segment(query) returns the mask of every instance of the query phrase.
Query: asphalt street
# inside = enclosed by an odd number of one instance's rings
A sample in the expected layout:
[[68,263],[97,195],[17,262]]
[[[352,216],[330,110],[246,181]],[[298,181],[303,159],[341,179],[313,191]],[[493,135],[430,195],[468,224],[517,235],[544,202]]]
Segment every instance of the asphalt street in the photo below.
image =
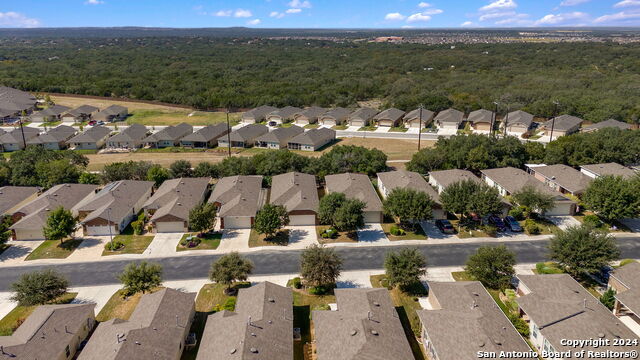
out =
[[[8,291],[10,285],[23,273],[48,267],[53,267],[67,276],[73,286],[85,286],[102,285],[118,283],[117,276],[128,263],[135,260],[118,260],[87,263],[78,263],[50,266],[35,266],[3,267],[0,271],[0,291]],[[193,279],[206,277],[211,263],[221,255],[199,256],[179,256],[150,260],[161,264],[163,268],[163,279],[168,281]],[[299,259],[300,251],[286,251],[269,250],[245,254],[255,263],[254,275],[282,274],[299,272]],[[379,269],[383,267],[384,257],[387,252],[408,247],[398,246],[396,247],[345,247],[336,249],[343,259],[343,270],[354,270]],[[487,243],[481,244],[420,245],[416,247],[426,255],[428,266],[440,267],[464,265],[466,260],[479,246],[491,244]],[[533,263],[547,260],[547,241],[501,242],[515,252],[519,263]],[[640,258],[640,237],[636,236],[617,237],[622,258]]]

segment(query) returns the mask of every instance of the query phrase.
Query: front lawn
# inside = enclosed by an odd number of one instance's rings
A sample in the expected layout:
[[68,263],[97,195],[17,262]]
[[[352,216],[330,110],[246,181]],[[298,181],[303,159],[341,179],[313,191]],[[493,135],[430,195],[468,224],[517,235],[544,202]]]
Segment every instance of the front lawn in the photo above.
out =
[[339,243],[357,243],[358,239],[357,236],[357,232],[338,232],[338,236],[335,238],[322,238],[321,234],[326,230],[330,229],[332,226],[324,225],[316,225],[316,233],[318,237],[318,241],[320,244]]
[[[128,320],[135,309],[140,300],[143,295],[142,293],[137,293],[125,298],[123,296],[124,290],[123,289],[116,291],[104,306],[96,317],[96,321],[103,322],[116,318],[124,320]],[[160,290],[163,288],[159,287],[150,291],[152,293]]]
[[455,234],[461,239],[471,238],[484,237],[491,237],[490,235],[476,227],[472,227],[462,226],[459,230],[459,224],[460,220],[449,220],[457,233]]
[[57,240],[46,240],[28,255],[25,260],[50,259],[63,259],[68,257],[79,246],[83,239],[69,239],[61,243]]
[[267,239],[266,234],[260,234],[256,231],[253,228],[250,233],[249,242],[249,247],[276,246],[284,246],[288,245],[289,239],[289,230],[285,229],[280,231],[272,238]]
[[[632,232],[627,226],[622,223],[618,221],[606,222],[601,219],[598,219],[601,221],[600,225],[595,228],[597,229],[609,232]],[[590,215],[596,215],[592,212],[588,211],[584,211],[581,215],[574,215],[574,218],[580,222],[580,223],[584,223],[585,216]]]
[[123,234],[114,236],[114,242],[119,241],[125,245],[123,247],[117,250],[113,251],[104,249],[101,256],[117,255],[122,254],[142,254],[153,240],[155,236],[133,235],[121,235]]
[[549,261],[550,262],[545,262],[537,263],[535,269],[531,270],[536,274],[560,274],[564,273],[564,270],[559,267],[557,263]]
[[308,124],[303,127],[307,129],[312,129],[319,128],[320,125],[318,124]]
[[196,236],[198,233],[185,233],[182,237],[176,248],[176,251],[199,250],[215,250],[219,246],[222,237],[222,233],[205,233],[203,237],[199,238],[200,242],[197,246],[193,247],[189,247],[181,245],[181,244],[187,237],[192,236]]
[[390,132],[407,132],[408,130],[408,128],[401,126],[399,127],[391,127],[389,131]]
[[[534,218],[530,220],[532,220],[535,222],[538,227],[540,231],[539,233],[534,235],[551,235],[555,233],[559,228],[554,224],[550,221],[544,218]],[[522,220],[524,221],[519,221],[520,224],[523,229],[525,229],[525,224],[526,220]]]
[[332,129],[337,130],[346,130],[348,127],[348,125],[336,125],[332,127]]
[[376,130],[378,128],[375,126],[363,126],[358,129],[358,131],[368,131],[372,132]]
[[391,241],[406,240],[427,240],[428,236],[425,234],[420,225],[416,226],[416,230],[406,229],[402,228],[406,234],[402,235],[391,235],[391,227],[396,226],[396,223],[383,223],[382,228],[385,234]]
[[[0,336],[10,336],[31,314],[39,305],[35,305],[33,306],[17,306],[3,318],[0,321]],[[74,300],[78,293],[67,293],[49,303],[50,304],[67,304]]]

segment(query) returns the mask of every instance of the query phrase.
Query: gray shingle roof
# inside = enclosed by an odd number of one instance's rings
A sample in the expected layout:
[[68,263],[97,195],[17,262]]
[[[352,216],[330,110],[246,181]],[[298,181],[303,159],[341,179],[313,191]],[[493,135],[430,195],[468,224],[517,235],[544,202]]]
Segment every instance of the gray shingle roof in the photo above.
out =
[[381,112],[374,117],[374,119],[378,121],[382,120],[386,120],[399,121],[406,114],[404,111],[394,108],[390,108]]
[[347,109],[339,107],[330,110],[325,113],[321,116],[320,115],[319,120],[329,119],[334,120],[339,124],[347,120],[347,119],[351,113],[351,111]]
[[42,110],[37,112],[32,115],[35,116],[41,116],[45,117],[50,116],[57,116],[62,114],[66,112],[72,108],[66,106],[60,105],[54,105]]
[[544,123],[544,127],[550,130],[553,124],[554,130],[565,131],[569,130],[576,126],[579,126],[583,121],[583,119],[573,116],[564,114],[555,118],[555,124],[552,119]]
[[425,192],[430,198],[436,202],[439,202],[439,195],[428,183],[421,175],[415,172],[401,170],[399,171],[394,171],[379,173],[377,175],[384,185],[389,191],[398,188],[412,189],[418,191]]
[[289,140],[304,132],[304,128],[294,125],[289,127],[281,127],[274,130],[258,137],[255,139],[256,141],[272,143],[282,143],[286,144]]
[[468,282],[429,282],[429,300],[435,300],[434,309],[426,310],[418,310],[417,313],[440,360],[473,360],[478,358],[478,352],[494,352],[498,354],[502,351],[509,351],[528,352],[530,348],[479,281]]
[[308,118],[311,122],[315,122],[320,116],[327,112],[327,109],[321,107],[313,106],[312,106],[297,113],[293,115],[294,118],[301,117],[299,116]]
[[293,298],[291,289],[268,282],[264,282],[248,288],[239,290],[235,312],[224,311],[213,314],[208,317],[198,353],[197,359],[207,360],[211,359],[222,360],[266,359],[273,360],[291,360],[293,356]]
[[189,221],[189,212],[202,201],[207,189],[211,178],[179,178],[167,180],[161,185],[151,198],[146,201],[142,208],[156,210],[154,214],[151,218],[152,222],[156,221],[167,215],[185,221]]
[[631,124],[623,122],[614,119],[611,119],[604,121],[592,124],[593,125],[585,126],[582,131],[588,131],[599,130],[605,128],[617,128],[623,130],[627,130],[631,129]]
[[302,110],[301,108],[290,106],[286,106],[286,107],[276,110],[268,114],[267,117],[273,116],[276,117],[280,118],[283,120],[293,119],[294,114],[301,112]]
[[[234,131],[230,134],[230,140],[233,142],[250,142],[255,140],[259,136],[265,134],[269,131],[267,126],[260,124],[249,124],[238,129]],[[219,140],[227,141],[226,137]]]
[[86,223],[96,219],[110,220],[112,224],[120,224],[122,220],[130,216],[135,215],[134,208],[137,203],[147,194],[149,194],[155,182],[147,181],[123,180],[107,184],[94,196],[88,197],[73,207],[74,214],[81,213],[88,213],[81,223]]
[[335,289],[338,311],[325,311],[319,310],[313,311],[312,316],[314,322],[317,354],[319,360],[339,360],[374,359],[413,360],[414,357],[397,313],[387,290],[383,288],[373,289]]
[[556,196],[556,200],[564,200],[571,201],[566,198],[560,193],[553,190],[549,187],[529,174],[522,170],[511,167],[504,167],[506,168],[501,168],[481,170],[482,174],[491,179],[502,187],[510,194],[516,193],[525,187],[530,186],[540,191],[551,195]]
[[507,118],[504,119],[508,122],[507,126],[518,125],[523,126],[529,128],[533,122],[534,115],[528,113],[521,110],[517,110],[509,113]]
[[208,201],[210,203],[219,203],[220,207],[218,211],[218,216],[222,217],[227,216],[234,216],[253,217],[262,206],[264,202],[264,192],[262,188],[263,176],[233,176],[231,177],[225,177],[219,180],[214,189]]
[[0,109],[8,111],[12,113],[18,112],[29,109],[35,106],[36,100],[34,96],[29,93],[16,89],[2,86],[0,89]]
[[134,124],[129,126],[118,134],[112,136],[107,140],[110,142],[130,142],[139,141],[143,140],[148,132],[148,128],[146,126],[139,124]]
[[566,189],[572,193],[581,193],[585,191],[592,179],[574,168],[561,164],[554,164],[556,165],[542,166],[536,166],[531,168],[532,170],[546,178],[549,181],[557,184],[561,187]]
[[467,170],[453,169],[448,170],[434,171],[429,173],[429,177],[434,179],[443,189],[454,183],[466,180],[472,180],[479,183],[482,181],[471,172]]
[[332,140],[336,138],[336,131],[331,129],[325,128],[317,128],[315,129],[311,129],[298,135],[290,140],[289,139],[289,143],[293,143],[298,144],[314,146],[319,146],[323,145]]
[[310,211],[317,212],[319,204],[318,190],[315,177],[314,175],[295,172],[291,172],[274,176],[272,177],[272,186],[270,196],[270,203],[284,206],[289,212],[294,211]]
[[39,188],[35,187],[9,186],[0,187],[0,216],[9,210],[35,194],[39,191]]
[[[404,121],[406,122],[410,121],[419,120],[418,119],[420,115],[420,109],[416,109],[411,111],[404,116]],[[426,109],[422,109],[422,120],[423,124],[425,124],[431,120],[432,120],[435,114],[434,112]]]
[[220,124],[206,126],[188,135],[181,139],[181,141],[202,142],[208,142],[216,140],[222,136],[227,134],[228,130],[227,124],[223,123],[218,123]]
[[106,137],[111,133],[111,129],[107,127],[103,126],[94,126],[70,139],[68,142],[71,143],[89,143],[96,142]]
[[344,174],[328,175],[325,178],[326,186],[329,193],[337,192],[346,194],[347,198],[354,198],[362,201],[366,204],[365,211],[382,211],[382,203],[379,197],[367,175],[354,173],[342,173]]
[[360,108],[351,113],[349,117],[349,120],[361,120],[368,121],[374,118],[378,113],[378,111],[374,109],[370,108]]
[[190,134],[193,132],[193,126],[189,124],[185,123],[181,123],[174,126],[169,126],[161,130],[156,133],[149,136],[142,141],[148,143],[154,143],[160,141],[177,141]]
[[67,111],[66,115],[67,114],[77,117],[78,116],[85,115],[89,115],[95,112],[99,111],[99,108],[89,105],[82,105],[74,109]]
[[275,107],[263,105],[263,106],[258,107],[246,112],[242,114],[242,118],[245,119],[253,119],[257,121],[261,121],[264,120],[265,116],[268,114],[277,110],[277,108]]
[[471,112],[466,120],[473,123],[473,124],[482,123],[486,123],[491,124],[493,117],[494,113],[491,111],[485,109],[482,109]]
[[38,136],[40,134],[40,130],[35,128],[24,126],[22,129],[18,128],[10,131],[0,136],[0,144],[23,144],[23,140],[22,133],[24,130],[24,139],[28,141],[33,138]]
[[438,123],[455,123],[459,124],[463,121],[464,113],[455,109],[451,108],[440,112],[435,116],[434,120]]
[[584,165],[580,168],[585,169],[599,176],[613,175],[614,176],[620,176],[628,178],[638,175],[638,173],[630,168],[621,165],[616,163],[604,163],[600,164],[596,164]]
[[618,268],[610,275],[623,284],[628,290],[618,292],[615,296],[623,305],[640,317],[640,262],[636,261]]
[[56,143],[65,142],[71,138],[76,134],[76,130],[73,127],[65,125],[60,125],[36,137],[34,137],[27,141],[27,144],[37,144]]

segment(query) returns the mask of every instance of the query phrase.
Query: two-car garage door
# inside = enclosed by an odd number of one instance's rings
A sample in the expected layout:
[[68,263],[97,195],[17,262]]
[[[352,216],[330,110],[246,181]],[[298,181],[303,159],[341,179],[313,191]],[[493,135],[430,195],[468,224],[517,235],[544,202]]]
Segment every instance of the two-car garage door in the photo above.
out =
[[227,229],[246,229],[251,228],[251,217],[242,217],[226,216],[228,217],[224,217],[224,228]]
[[156,231],[159,233],[168,233],[181,232],[185,232],[184,222],[180,221],[175,221],[173,222],[156,222],[155,227],[156,225]]
[[315,215],[290,215],[289,218],[289,225],[296,226],[311,226],[316,224],[316,220]]
[[[104,236],[109,235],[109,226],[105,225],[101,226],[86,226],[86,235],[99,236]],[[112,235],[116,235],[118,233],[115,226],[111,226],[111,233]]]

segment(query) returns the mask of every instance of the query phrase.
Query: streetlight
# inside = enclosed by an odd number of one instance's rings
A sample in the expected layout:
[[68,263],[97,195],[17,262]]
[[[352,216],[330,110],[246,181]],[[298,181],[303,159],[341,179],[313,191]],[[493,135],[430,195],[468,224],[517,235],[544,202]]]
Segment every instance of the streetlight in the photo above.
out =
[[424,104],[420,104],[419,109],[419,125],[418,144],[418,150],[422,149],[421,148],[421,141],[422,123],[423,105]]
[[552,140],[555,123],[556,118],[558,115],[558,108],[560,103],[556,100],[557,101],[553,101],[554,107],[554,114],[552,119],[552,123],[549,141],[550,143]]
[[230,111],[229,107],[227,107],[226,112],[226,119],[228,130],[227,134],[228,146],[228,157],[231,157],[231,147],[230,136],[231,130],[229,116],[229,111]]
[[110,216],[111,214],[111,207],[107,208],[107,213],[109,233],[110,240],[111,246],[112,251],[114,248],[112,232],[112,228]]

